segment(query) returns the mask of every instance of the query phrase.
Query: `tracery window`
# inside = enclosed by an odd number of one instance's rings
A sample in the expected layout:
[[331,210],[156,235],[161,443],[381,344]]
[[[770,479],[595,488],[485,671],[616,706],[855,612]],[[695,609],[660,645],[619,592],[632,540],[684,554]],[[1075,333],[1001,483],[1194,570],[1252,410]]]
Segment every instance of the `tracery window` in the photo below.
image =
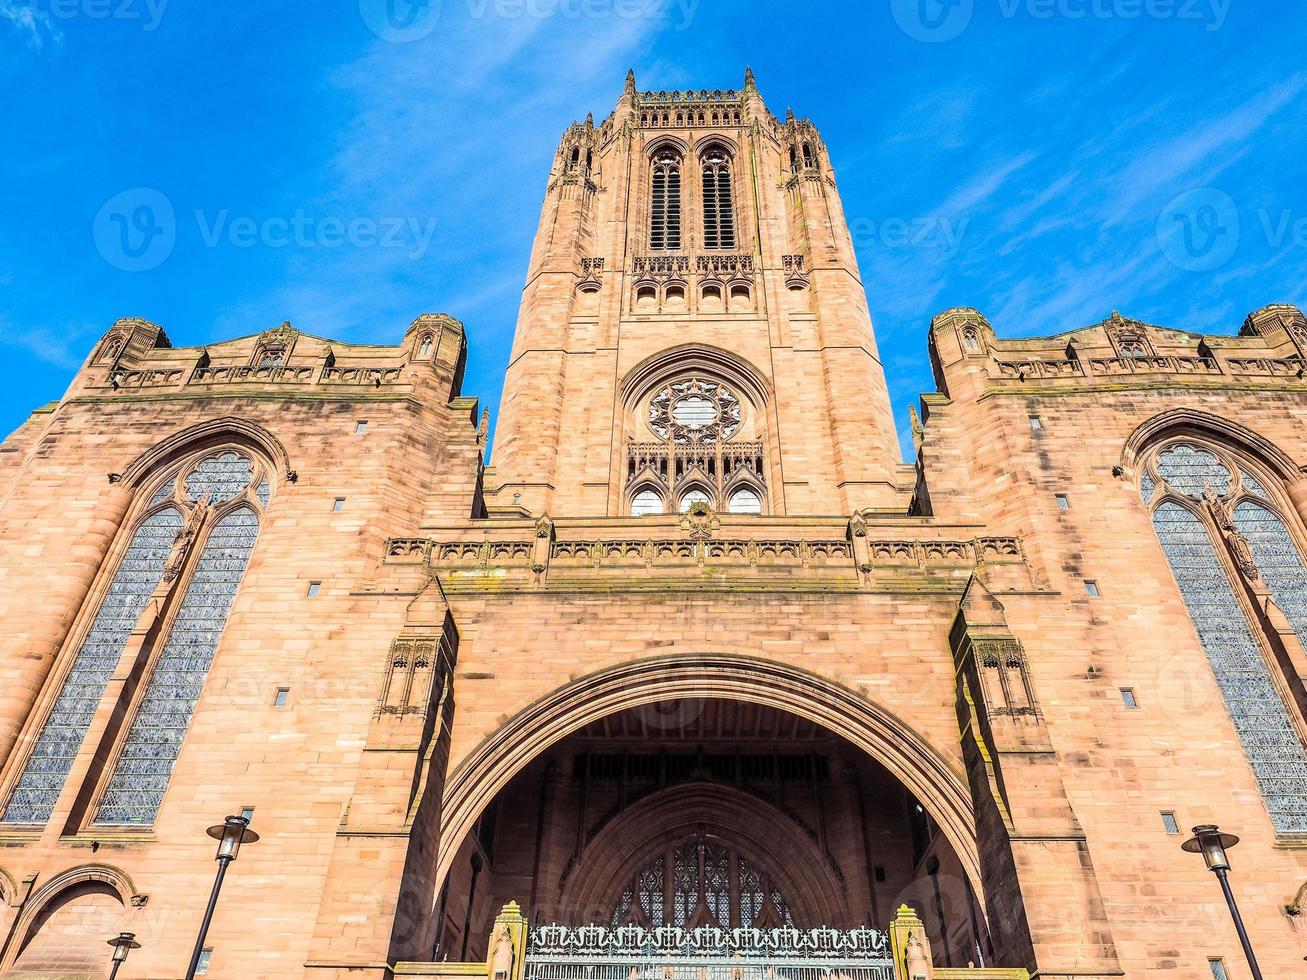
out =
[[277,346],[268,346],[260,348],[256,355],[255,363],[258,368],[274,368],[284,366],[286,354],[285,348]]
[[680,444],[684,444],[727,440],[739,430],[741,423],[741,405],[738,397],[724,385],[710,379],[694,377],[668,384],[650,402],[649,423],[654,432],[664,439],[671,439]]
[[611,921],[613,928],[633,923],[649,928],[669,926],[691,929],[703,926],[722,928],[767,928],[796,925],[779,887],[765,871],[731,846],[701,836],[680,843],[650,860],[628,883],[614,905]]
[[1251,585],[1265,583],[1300,637],[1307,638],[1307,566],[1284,517],[1263,485],[1233,455],[1209,446],[1181,443],[1165,447],[1150,460],[1141,481],[1141,496],[1152,509],[1153,523],[1245,753],[1252,767],[1276,831],[1283,833],[1307,832],[1307,750],[1264,646],[1266,638],[1238,595]]
[[648,489],[637,492],[633,498],[631,510],[632,516],[647,516],[660,514],[664,512],[664,507],[662,498],[655,490]]
[[652,179],[650,223],[650,247],[654,250],[677,250],[681,248],[681,159],[676,153],[666,149],[654,159]]
[[729,512],[737,514],[761,514],[761,499],[753,490],[741,489],[731,495],[729,503]]
[[5,809],[4,823],[32,825],[47,823],[57,801],[92,718],[137,621],[162,578],[176,537],[183,525],[182,513],[172,505],[152,511],[137,527],[91,625]]
[[[146,663],[144,688],[100,802],[96,824],[150,824],[154,819],[258,534],[261,510],[268,505],[272,485],[265,468],[246,452],[230,449],[198,455],[179,466],[146,502],[113,577],[5,808],[4,823],[42,824],[49,820],[85,735],[134,631],[144,626],[157,632],[155,647],[139,651]],[[140,622],[149,609],[154,623]]]
[[733,249],[735,245],[735,236],[730,159],[722,148],[715,147],[708,150],[703,156],[701,168],[703,199],[703,241],[705,249]]

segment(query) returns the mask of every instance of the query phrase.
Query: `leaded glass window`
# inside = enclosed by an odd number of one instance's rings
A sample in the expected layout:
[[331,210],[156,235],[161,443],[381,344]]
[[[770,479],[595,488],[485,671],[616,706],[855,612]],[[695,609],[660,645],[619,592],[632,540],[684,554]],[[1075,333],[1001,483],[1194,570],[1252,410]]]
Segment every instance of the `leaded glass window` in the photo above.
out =
[[[95,823],[115,825],[147,825],[153,822],[160,805],[258,534],[260,521],[252,508],[243,505],[216,522],[206,541],[166,643],[152,671],[136,715],[99,806]],[[225,492],[237,481],[231,474],[238,468],[230,465],[220,471],[210,467],[214,486]]]
[[1235,507],[1234,516],[1236,528],[1248,540],[1258,569],[1303,644],[1307,647],[1307,567],[1286,526],[1279,516],[1262,504],[1247,500]]
[[671,151],[664,151],[654,160],[651,193],[650,246],[654,250],[678,250],[681,246],[681,165],[679,157]]
[[1240,470],[1241,480],[1244,490],[1249,493],[1263,498],[1264,499],[1269,499],[1269,494],[1259,481],[1255,478],[1246,470]]
[[[773,926],[794,926],[793,916],[780,890],[762,869],[728,845],[697,838],[686,841],[651,859],[626,887],[614,905],[611,923],[615,928],[632,922],[654,928],[666,925],[687,928],[705,925],[726,929]],[[665,873],[670,864],[670,882]]]
[[1154,473],[1161,483],[1143,483],[1146,502],[1155,491],[1160,498],[1153,515],[1154,526],[1277,832],[1307,833],[1307,751],[1285,698],[1277,684],[1255,626],[1238,597],[1234,565],[1221,557],[1227,551],[1250,553],[1256,569],[1301,636],[1307,639],[1307,568],[1284,519],[1251,494],[1269,500],[1265,486],[1218,450],[1183,444],[1169,447],[1157,454]]
[[1180,445],[1165,450],[1159,454],[1157,466],[1159,474],[1175,492],[1194,499],[1201,499],[1208,487],[1222,497],[1230,490],[1230,471],[1209,451],[1186,445]]
[[173,494],[175,490],[176,478],[170,479],[164,484],[150,501],[150,506],[154,506],[168,500]]
[[733,249],[735,245],[734,221],[730,159],[721,148],[713,148],[704,155],[702,163],[703,217],[703,244],[706,249]]
[[235,499],[253,480],[253,462],[248,456],[232,451],[228,451],[203,459],[185,481],[186,495],[191,501],[199,501],[207,495],[211,503],[220,503]]
[[646,516],[664,513],[664,507],[662,497],[654,490],[647,489],[639,492],[633,498],[631,510],[632,516]]
[[3,822],[13,824],[44,824],[49,818],[109,680],[148,601],[159,584],[183,521],[180,513],[170,506],[146,518],[135,531],[105,596],[6,807]]

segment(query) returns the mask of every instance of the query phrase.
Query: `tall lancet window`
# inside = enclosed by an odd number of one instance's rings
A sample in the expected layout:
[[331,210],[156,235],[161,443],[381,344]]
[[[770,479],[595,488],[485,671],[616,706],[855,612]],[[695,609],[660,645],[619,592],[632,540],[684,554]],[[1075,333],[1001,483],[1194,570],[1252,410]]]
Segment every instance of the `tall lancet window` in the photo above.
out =
[[730,159],[723,149],[715,147],[704,153],[702,164],[704,247],[708,249],[733,249],[735,245],[735,234]]
[[7,804],[2,822],[9,824],[35,825],[47,823],[111,676],[144,609],[161,582],[177,536],[183,527],[183,516],[175,506],[157,501],[137,525],[37,740]]
[[114,674],[125,656],[143,667],[144,684],[137,704],[125,702],[116,708],[136,713],[121,746],[97,746],[97,754],[115,760],[94,822],[104,824],[152,824],[254,544],[272,490],[265,468],[244,451],[228,449],[199,454],[179,466],[142,501],[112,577],[102,586],[94,619],[90,623],[5,805],[3,823],[40,826],[50,819]]
[[654,250],[679,250],[681,246],[681,159],[674,151],[667,150],[659,153],[653,161],[651,200],[650,247]]
[[1231,720],[1256,777],[1275,829],[1281,833],[1307,833],[1307,751],[1279,669],[1266,644],[1274,641],[1249,614],[1256,595],[1272,595],[1300,637],[1307,638],[1307,566],[1279,502],[1239,459],[1213,446],[1183,443],[1167,446],[1149,460],[1140,484],[1145,503],[1152,509],[1153,524],[1212,669]]
[[267,504],[268,479],[255,472],[253,461],[242,453],[228,452],[204,459],[183,482],[183,494],[198,516],[204,537],[164,646],[155,660],[130,729],[98,806],[96,825],[148,825],[154,822],[255,544],[260,528],[259,509]]

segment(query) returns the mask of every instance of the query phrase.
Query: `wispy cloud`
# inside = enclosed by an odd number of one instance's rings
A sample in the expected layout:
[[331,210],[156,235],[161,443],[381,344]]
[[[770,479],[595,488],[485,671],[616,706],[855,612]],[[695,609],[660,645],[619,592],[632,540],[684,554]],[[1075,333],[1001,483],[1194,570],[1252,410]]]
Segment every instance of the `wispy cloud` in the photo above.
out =
[[61,36],[59,29],[47,12],[38,9],[34,0],[0,0],[0,19],[22,36],[27,46],[36,49],[42,48],[47,41],[57,42]]
[[0,346],[20,351],[41,362],[61,369],[74,370],[80,367],[86,351],[98,334],[97,329],[81,324],[70,324],[59,328],[40,326],[14,327],[8,317],[0,316]]
[[1307,84],[1307,77],[1301,74],[1286,79],[1247,101],[1243,101],[1218,118],[1195,126],[1170,138],[1158,142],[1123,170],[1117,183],[1118,192],[1106,202],[1100,217],[1105,225],[1117,225],[1130,220],[1136,207],[1163,194],[1173,193],[1178,179],[1191,177],[1195,186],[1210,183],[1251,150],[1248,140],[1285,106],[1293,104]]

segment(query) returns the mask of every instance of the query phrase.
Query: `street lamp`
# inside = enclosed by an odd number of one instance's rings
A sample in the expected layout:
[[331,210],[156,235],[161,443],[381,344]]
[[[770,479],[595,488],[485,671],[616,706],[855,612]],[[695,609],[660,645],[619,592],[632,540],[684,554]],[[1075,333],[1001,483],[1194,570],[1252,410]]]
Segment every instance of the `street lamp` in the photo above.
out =
[[106,942],[114,948],[112,959],[113,966],[108,980],[115,980],[120,966],[127,959],[129,952],[133,949],[140,948],[141,944],[135,941],[135,934],[128,932],[123,932]]
[[244,816],[227,816],[224,823],[207,828],[207,834],[219,842],[216,856],[219,866],[210,898],[186,976],[186,980],[194,980],[228,865],[236,859],[242,844],[257,842],[261,837],[249,828],[249,819]]
[[1208,868],[1217,875],[1253,976],[1254,980],[1263,980],[1261,973],[1228,880],[1230,865],[1226,851],[1238,844],[1240,839],[1232,834],[1224,833],[1215,825],[1200,825],[1193,828],[1194,837],[1182,843],[1183,851],[1202,854]]

